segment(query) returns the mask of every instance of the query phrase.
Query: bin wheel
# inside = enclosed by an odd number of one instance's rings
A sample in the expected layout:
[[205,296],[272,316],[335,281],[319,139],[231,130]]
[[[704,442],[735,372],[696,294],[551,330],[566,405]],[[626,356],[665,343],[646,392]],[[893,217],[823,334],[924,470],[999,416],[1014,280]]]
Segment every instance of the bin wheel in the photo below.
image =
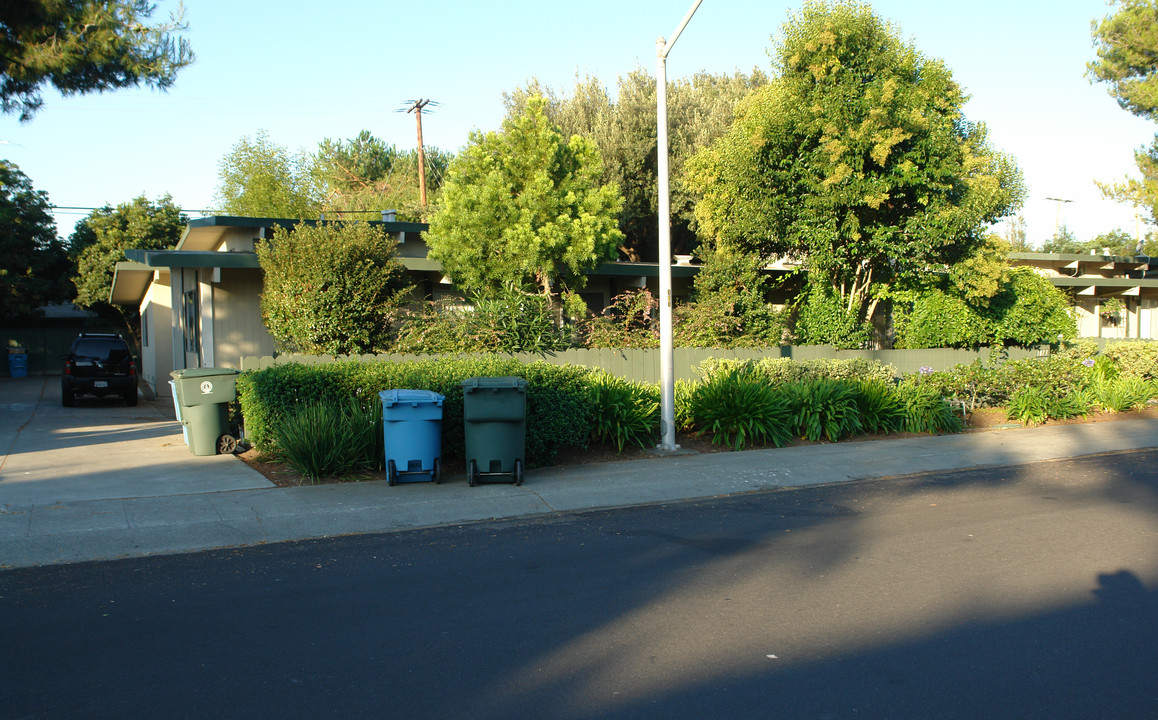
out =
[[433,471],[432,475],[434,484],[441,484],[441,467],[440,458],[435,458],[433,462]]
[[519,487],[523,481],[523,463],[521,459],[516,459],[514,462],[514,470],[513,474],[514,478],[514,484]]
[[231,454],[235,452],[238,446],[238,442],[236,438],[229,434],[224,434],[218,439],[217,446],[217,450],[218,454]]
[[470,487],[474,487],[478,481],[478,472],[476,460],[470,460],[468,464],[468,482]]
[[388,460],[387,467],[388,483],[391,487],[397,484],[398,473],[395,462],[393,459]]

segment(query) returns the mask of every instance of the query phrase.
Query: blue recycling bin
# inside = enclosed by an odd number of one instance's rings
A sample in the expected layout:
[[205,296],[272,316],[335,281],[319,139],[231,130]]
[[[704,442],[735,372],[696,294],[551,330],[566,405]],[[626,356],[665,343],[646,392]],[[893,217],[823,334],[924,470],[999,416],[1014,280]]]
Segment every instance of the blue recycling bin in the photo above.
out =
[[10,377],[15,378],[20,378],[27,377],[28,369],[27,361],[28,357],[24,348],[9,348],[8,360]]
[[392,389],[379,392],[382,404],[384,449],[389,484],[394,485],[400,482],[441,482],[441,436],[444,396],[436,392],[424,390]]

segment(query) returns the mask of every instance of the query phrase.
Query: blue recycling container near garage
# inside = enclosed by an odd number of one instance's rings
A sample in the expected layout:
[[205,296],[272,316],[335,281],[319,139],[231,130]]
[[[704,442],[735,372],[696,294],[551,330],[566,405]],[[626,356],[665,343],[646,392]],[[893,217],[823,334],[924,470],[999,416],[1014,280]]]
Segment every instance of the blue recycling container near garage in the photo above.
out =
[[27,377],[28,371],[28,367],[27,363],[28,357],[26,351],[22,348],[10,348],[8,356],[9,372],[11,378],[20,378]]
[[441,482],[441,437],[444,396],[434,391],[402,389],[390,389],[379,392],[383,411],[384,454],[390,486],[402,482]]

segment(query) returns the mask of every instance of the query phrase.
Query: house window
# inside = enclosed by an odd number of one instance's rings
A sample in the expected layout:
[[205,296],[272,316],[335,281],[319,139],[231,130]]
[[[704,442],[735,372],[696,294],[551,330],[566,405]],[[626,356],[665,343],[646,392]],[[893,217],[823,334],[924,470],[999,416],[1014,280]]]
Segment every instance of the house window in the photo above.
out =
[[194,289],[184,292],[183,297],[184,333],[185,352],[198,352],[198,333],[199,319],[197,291]]

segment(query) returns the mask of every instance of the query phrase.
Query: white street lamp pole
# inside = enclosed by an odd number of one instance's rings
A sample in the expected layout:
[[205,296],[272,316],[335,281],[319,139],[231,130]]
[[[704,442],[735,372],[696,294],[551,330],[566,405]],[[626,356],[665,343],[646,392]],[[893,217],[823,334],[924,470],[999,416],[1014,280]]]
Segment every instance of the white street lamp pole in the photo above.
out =
[[674,358],[673,351],[670,207],[666,94],[666,58],[679,36],[698,8],[702,0],[696,0],[668,41],[661,37],[657,41],[657,150],[660,323],[661,397],[661,441],[657,448],[661,451],[674,451],[680,449],[675,440],[674,382]]

